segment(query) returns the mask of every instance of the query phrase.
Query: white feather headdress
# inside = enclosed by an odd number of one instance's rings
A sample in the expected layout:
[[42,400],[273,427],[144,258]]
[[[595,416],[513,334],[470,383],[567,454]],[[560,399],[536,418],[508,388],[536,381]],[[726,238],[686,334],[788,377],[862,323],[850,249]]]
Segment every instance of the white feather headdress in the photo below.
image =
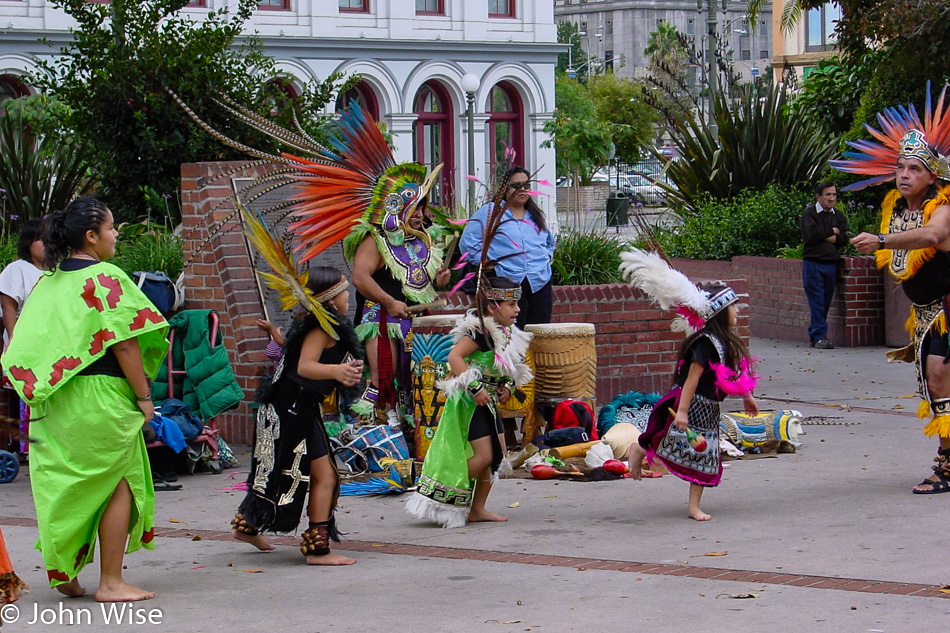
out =
[[706,321],[728,305],[738,300],[732,288],[726,288],[712,297],[693,283],[682,273],[676,270],[659,254],[639,249],[633,248],[621,254],[620,273],[632,285],[647,294],[658,305],[664,309],[677,308],[677,315],[670,326],[673,331],[691,332],[701,330]]

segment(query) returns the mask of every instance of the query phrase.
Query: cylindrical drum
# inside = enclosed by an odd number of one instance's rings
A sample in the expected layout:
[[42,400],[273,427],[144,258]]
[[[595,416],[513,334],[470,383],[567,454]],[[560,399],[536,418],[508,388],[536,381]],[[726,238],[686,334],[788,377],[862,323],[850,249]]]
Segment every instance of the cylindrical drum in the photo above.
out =
[[579,399],[594,400],[596,393],[596,371],[597,363],[595,341],[595,325],[586,323],[552,323],[528,325],[524,329],[534,335],[531,344],[535,365],[535,386],[534,395],[536,401],[558,401],[568,399]]
[[413,318],[411,333],[411,376],[413,417],[415,424],[415,458],[419,460],[423,459],[434,436],[445,402],[445,393],[436,388],[436,382],[445,378],[449,374],[448,355],[454,345],[450,333],[462,314],[443,315],[421,316]]

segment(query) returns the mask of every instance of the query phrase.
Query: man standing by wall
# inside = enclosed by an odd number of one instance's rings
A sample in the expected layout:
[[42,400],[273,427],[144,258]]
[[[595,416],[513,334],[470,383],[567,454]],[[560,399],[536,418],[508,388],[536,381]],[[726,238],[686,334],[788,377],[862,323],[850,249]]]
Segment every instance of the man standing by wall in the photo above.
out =
[[841,249],[847,244],[848,223],[844,215],[835,209],[837,194],[836,186],[829,182],[822,182],[815,187],[816,201],[805,207],[801,221],[803,247],[803,283],[810,310],[810,322],[808,331],[811,346],[820,349],[835,349],[834,345],[827,336],[827,318],[835,288]]

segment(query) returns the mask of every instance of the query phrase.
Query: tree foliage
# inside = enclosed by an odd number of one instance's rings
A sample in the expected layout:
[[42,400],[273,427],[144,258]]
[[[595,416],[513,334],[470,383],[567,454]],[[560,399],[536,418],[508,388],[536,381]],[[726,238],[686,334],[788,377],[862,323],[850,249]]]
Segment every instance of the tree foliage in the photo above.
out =
[[851,129],[856,114],[873,64],[873,57],[869,54],[861,65],[846,65],[837,57],[820,61],[804,81],[801,90],[790,103],[790,109],[795,115],[817,120],[830,134],[841,135]]
[[[260,113],[289,117],[289,108],[280,108],[286,98],[274,60],[264,55],[261,40],[251,36],[241,47],[234,44],[244,24],[258,6],[257,0],[240,0],[233,15],[225,8],[210,12],[201,23],[179,13],[189,0],[113,0],[108,5],[80,0],[51,0],[51,4],[66,11],[79,24],[72,32],[73,38],[54,61],[44,64],[46,74],[34,78],[35,83],[71,107],[70,124],[91,147],[103,194],[120,220],[141,216],[145,207],[140,188],[144,185],[164,194],[178,194],[181,163],[242,158],[196,126],[166,91],[173,90],[200,116],[220,129],[229,127],[231,122],[215,99],[218,92]],[[321,82],[308,83],[296,103],[303,120],[318,134],[320,109],[332,96],[340,78],[334,75]],[[273,149],[271,140],[253,131],[236,127],[228,131],[236,139],[251,146]]]
[[654,134],[654,126],[660,119],[657,112],[645,102],[643,87],[640,83],[619,77],[613,73],[591,77],[588,82],[588,88],[598,120],[608,123],[612,126],[612,139],[616,148],[616,158],[622,162],[633,163],[642,158],[645,148],[651,147]]

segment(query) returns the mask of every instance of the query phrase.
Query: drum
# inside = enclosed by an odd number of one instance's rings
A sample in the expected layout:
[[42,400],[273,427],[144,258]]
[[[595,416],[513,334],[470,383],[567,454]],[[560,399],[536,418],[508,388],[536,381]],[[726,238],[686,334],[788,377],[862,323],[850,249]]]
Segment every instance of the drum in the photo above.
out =
[[423,459],[435,434],[445,401],[445,393],[436,388],[436,382],[445,378],[449,374],[448,355],[454,345],[450,332],[455,326],[462,314],[441,315],[421,316],[413,318],[411,333],[411,386],[413,415],[415,426],[415,457],[418,461]]
[[595,325],[585,323],[551,323],[528,325],[524,329],[534,335],[531,344],[535,365],[535,382],[534,395],[536,402],[557,402],[567,399],[594,401],[596,393],[596,374],[597,362],[595,342]]

